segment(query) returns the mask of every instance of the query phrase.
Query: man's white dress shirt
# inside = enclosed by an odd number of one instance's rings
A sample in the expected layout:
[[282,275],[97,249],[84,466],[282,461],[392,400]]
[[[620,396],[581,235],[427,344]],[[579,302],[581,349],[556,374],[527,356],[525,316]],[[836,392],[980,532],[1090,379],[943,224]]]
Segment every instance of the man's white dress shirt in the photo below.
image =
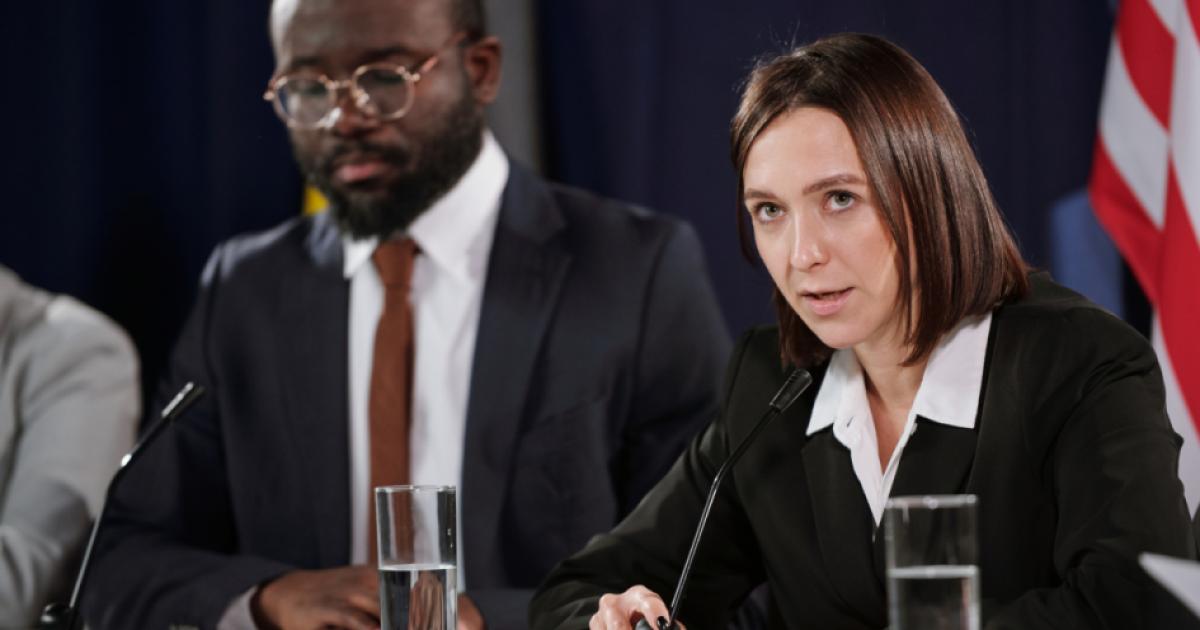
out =
[[[411,483],[419,485],[452,485],[460,488],[463,444],[473,359],[488,260],[501,199],[509,172],[508,160],[491,133],[487,132],[479,156],[455,187],[414,221],[406,234],[419,245],[410,290],[415,342],[410,439]],[[344,276],[350,281],[349,334],[349,396],[352,530],[350,556],[352,564],[367,563],[369,506],[373,496],[370,481],[368,405],[376,326],[383,310],[383,287],[371,258],[378,239],[355,240],[344,238]],[[464,576],[459,562],[460,585]]]
[[897,444],[886,467],[880,467],[877,435],[867,398],[863,371],[852,349],[837,350],[832,357],[825,377],[815,399],[807,436],[832,426],[834,437],[850,451],[852,466],[877,525],[881,522],[885,505],[890,493],[905,445],[918,427],[917,416],[941,424],[968,429],[975,428],[991,321],[991,313],[982,317],[967,319],[944,337],[931,353],[925,372]]
[[[420,249],[414,265],[409,298],[414,314],[414,360],[410,441],[411,484],[461,486],[461,464],[473,358],[487,268],[502,196],[509,175],[509,162],[492,133],[486,130],[480,154],[458,183],[411,224],[405,236],[413,239]],[[351,535],[350,563],[368,564],[368,519],[373,498],[370,482],[368,403],[376,326],[383,310],[383,287],[371,258],[379,241],[374,238],[355,240],[343,236],[344,275],[350,283],[349,318],[349,415]],[[253,590],[234,600],[219,624],[220,630],[254,629],[249,608]],[[458,584],[464,589],[466,579],[459,545]]]

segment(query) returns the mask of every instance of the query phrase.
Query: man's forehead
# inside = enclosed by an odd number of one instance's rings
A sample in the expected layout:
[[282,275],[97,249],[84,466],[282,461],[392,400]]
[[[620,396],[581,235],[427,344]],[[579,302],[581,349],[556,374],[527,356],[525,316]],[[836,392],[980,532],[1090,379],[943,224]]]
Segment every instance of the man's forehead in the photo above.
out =
[[271,13],[271,37],[279,63],[287,63],[292,58],[320,57],[350,50],[411,49],[415,51],[426,51],[441,44],[452,31],[451,0],[274,0]]

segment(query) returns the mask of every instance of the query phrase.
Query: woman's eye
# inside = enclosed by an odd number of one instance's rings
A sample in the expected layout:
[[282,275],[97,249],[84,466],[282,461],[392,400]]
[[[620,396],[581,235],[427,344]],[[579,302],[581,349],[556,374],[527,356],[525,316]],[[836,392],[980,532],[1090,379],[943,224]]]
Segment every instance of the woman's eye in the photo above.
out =
[[844,191],[835,191],[830,193],[829,198],[830,206],[836,210],[843,210],[852,205],[855,199],[854,194]]
[[759,221],[768,222],[778,218],[783,212],[779,206],[771,203],[762,203],[755,207],[755,216]]

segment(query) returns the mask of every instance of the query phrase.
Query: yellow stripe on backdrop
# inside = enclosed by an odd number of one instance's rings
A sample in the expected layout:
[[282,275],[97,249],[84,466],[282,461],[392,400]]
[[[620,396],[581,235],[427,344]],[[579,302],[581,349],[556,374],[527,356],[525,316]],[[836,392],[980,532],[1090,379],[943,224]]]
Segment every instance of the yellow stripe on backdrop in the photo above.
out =
[[310,185],[306,185],[303,197],[303,211],[304,215],[313,215],[324,211],[328,205],[327,199],[317,189]]

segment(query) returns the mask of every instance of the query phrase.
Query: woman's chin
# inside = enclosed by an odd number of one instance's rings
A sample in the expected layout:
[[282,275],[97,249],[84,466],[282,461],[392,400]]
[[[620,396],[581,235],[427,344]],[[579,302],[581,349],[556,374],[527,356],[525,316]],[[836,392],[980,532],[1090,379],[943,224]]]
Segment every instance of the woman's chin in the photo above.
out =
[[810,322],[806,321],[805,324],[824,345],[835,350],[850,348],[861,342],[865,336],[843,324],[831,322]]

